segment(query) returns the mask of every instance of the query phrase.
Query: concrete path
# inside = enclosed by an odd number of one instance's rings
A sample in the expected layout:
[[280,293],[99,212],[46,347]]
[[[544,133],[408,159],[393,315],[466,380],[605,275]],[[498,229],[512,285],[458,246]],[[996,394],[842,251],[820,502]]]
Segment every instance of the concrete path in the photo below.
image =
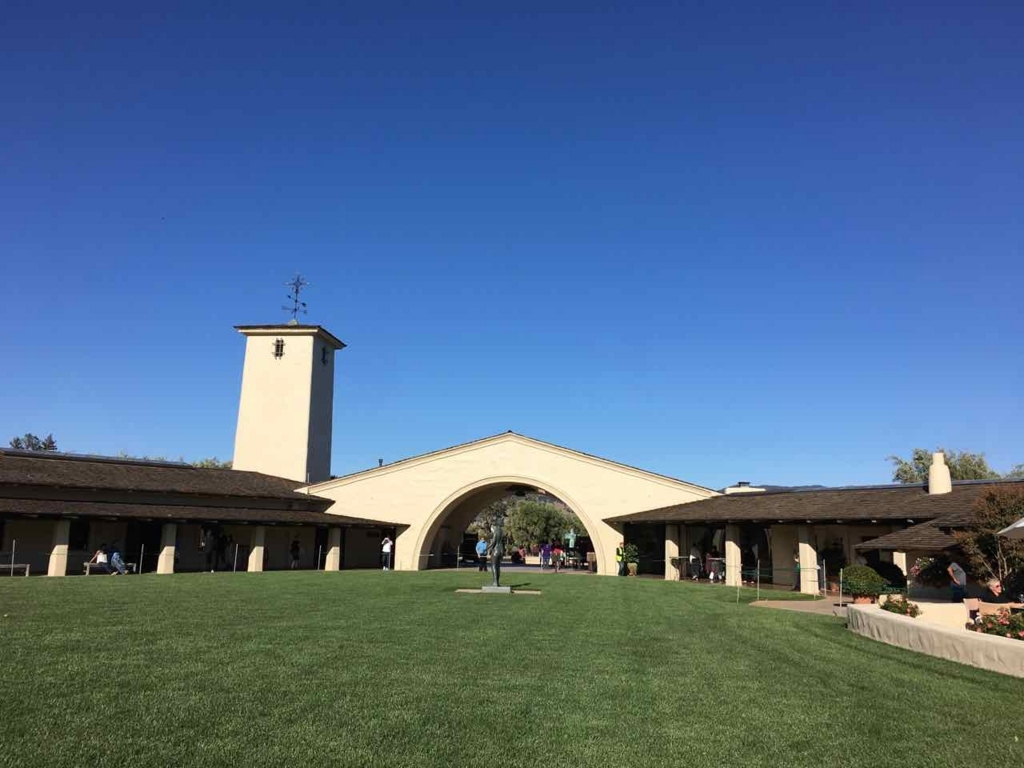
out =
[[831,596],[826,598],[814,600],[764,600],[751,603],[753,606],[785,610],[846,618],[846,604],[851,601],[847,598],[843,597],[843,607],[839,606],[838,598]]

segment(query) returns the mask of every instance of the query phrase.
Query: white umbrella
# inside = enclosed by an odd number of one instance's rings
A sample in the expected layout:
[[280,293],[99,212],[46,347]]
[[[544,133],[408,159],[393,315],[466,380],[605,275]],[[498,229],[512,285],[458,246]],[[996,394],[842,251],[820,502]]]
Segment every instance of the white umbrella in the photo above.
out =
[[1024,539],[1024,517],[1002,530],[999,531],[999,535],[1015,539]]

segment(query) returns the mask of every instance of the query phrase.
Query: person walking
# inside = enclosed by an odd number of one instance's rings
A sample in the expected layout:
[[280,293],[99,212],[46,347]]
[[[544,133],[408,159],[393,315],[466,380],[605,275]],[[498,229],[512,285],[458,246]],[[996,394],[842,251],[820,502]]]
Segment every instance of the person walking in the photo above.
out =
[[387,571],[390,569],[393,544],[392,540],[388,537],[386,535],[382,542],[381,554],[382,570]]
[[617,565],[617,576],[626,576],[626,567],[624,547],[624,543],[621,540],[615,551],[615,558]]
[[292,569],[298,569],[300,562],[300,545],[298,539],[293,539],[290,548],[290,554],[291,558],[290,567]]
[[541,545],[540,552],[540,559],[541,569],[544,570],[549,565],[552,549],[551,545],[546,541]]
[[564,551],[560,543],[555,543],[552,554],[554,569],[556,573],[559,573],[564,555]]
[[488,545],[486,539],[480,538],[475,546],[475,550],[477,555],[478,571],[482,572],[486,572],[488,568],[487,561],[487,553]]

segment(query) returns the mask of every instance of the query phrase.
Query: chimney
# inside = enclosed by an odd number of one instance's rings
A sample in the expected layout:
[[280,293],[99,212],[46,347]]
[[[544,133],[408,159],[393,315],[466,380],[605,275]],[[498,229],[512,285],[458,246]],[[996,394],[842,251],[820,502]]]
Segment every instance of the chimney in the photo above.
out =
[[384,459],[380,458],[378,460],[378,467],[382,467],[383,465],[383,460]]
[[750,485],[750,481],[737,481],[736,485],[739,487],[749,487]]
[[943,452],[937,452],[932,454],[932,462],[929,468],[928,485],[928,493],[931,495],[950,493],[952,489],[950,472],[948,467],[945,463]]

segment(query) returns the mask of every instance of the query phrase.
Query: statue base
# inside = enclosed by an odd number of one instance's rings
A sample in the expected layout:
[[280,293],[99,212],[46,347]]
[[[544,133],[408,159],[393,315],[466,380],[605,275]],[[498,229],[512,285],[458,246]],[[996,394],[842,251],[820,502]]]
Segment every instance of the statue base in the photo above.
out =
[[489,594],[511,594],[512,592],[511,587],[505,586],[481,586],[481,592]]

